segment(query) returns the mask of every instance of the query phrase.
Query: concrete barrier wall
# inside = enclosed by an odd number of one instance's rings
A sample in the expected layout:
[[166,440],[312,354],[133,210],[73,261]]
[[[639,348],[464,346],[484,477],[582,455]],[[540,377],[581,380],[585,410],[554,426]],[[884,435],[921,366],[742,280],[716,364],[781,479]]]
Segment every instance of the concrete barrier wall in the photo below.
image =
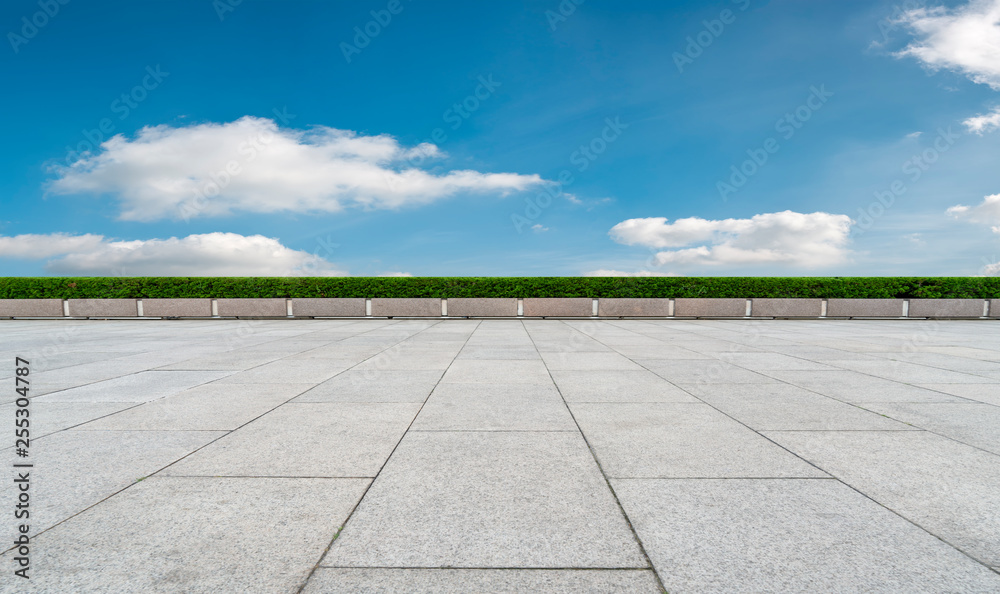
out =
[[794,299],[762,298],[751,300],[751,317],[793,317],[814,318],[822,316],[823,299]]
[[294,317],[364,317],[366,313],[366,300],[362,298],[292,298],[292,309]]
[[[135,317],[139,316],[139,300],[143,317],[208,318],[257,317],[288,318],[288,300],[279,299],[216,299],[214,313],[211,299],[0,299],[0,318],[39,317],[72,317],[104,318]],[[982,319],[988,301],[979,299],[920,299],[908,300],[896,299],[831,299],[826,301],[826,312],[823,299],[753,299],[751,316],[757,318],[902,318],[924,319],[931,318]],[[666,318],[745,318],[747,300],[738,298],[616,299],[598,300],[598,317],[613,318],[631,317]],[[442,300],[434,298],[399,299],[372,298],[370,314],[366,314],[366,299],[320,298],[297,298],[291,300],[293,317],[417,317],[442,318]],[[517,298],[454,298],[447,301],[447,317],[485,317],[508,318],[518,317]],[[589,298],[524,298],[521,315],[525,317],[593,317],[593,300]],[[988,302],[988,318],[1000,319],[1000,298]]]
[[277,298],[249,298],[245,299],[233,298],[217,299],[217,312],[220,317],[287,317],[287,303],[285,299]]
[[674,313],[675,317],[745,317],[747,300],[739,298],[679,298],[675,300]]
[[667,317],[671,315],[670,299],[654,298],[609,298],[599,300],[598,316],[603,317]]
[[915,299],[910,301],[908,316],[922,318],[979,318],[983,316],[984,300],[980,299]]
[[449,317],[517,317],[517,298],[453,298],[447,300],[447,312]]
[[63,301],[59,299],[0,299],[0,317],[59,317],[63,316]]
[[142,299],[143,317],[212,317],[211,299],[185,299]]
[[68,303],[69,315],[73,317],[138,317],[137,300],[133,299],[69,299]]
[[371,314],[375,317],[442,317],[441,299],[431,298],[372,298],[371,303]]
[[523,316],[528,317],[591,317],[593,313],[593,300],[589,298],[524,298],[523,303]]
[[905,300],[901,299],[830,299],[828,302],[827,317],[873,317],[882,318],[903,317]]

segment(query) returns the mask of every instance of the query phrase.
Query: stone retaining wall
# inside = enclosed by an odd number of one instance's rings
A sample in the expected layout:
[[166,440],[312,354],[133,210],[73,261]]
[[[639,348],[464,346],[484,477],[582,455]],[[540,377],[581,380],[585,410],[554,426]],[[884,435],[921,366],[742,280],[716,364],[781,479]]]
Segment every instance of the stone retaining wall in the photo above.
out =
[[676,299],[504,298],[456,298],[445,300],[434,298],[394,299],[279,298],[271,299],[0,299],[0,318],[318,318],[408,317],[427,318],[672,318],[755,319],[783,318],[820,319],[871,318],[880,319],[1000,319],[1000,299],[800,299],[680,298]]
[[447,313],[449,317],[516,317],[518,310],[518,300],[514,298],[453,298],[447,300]]

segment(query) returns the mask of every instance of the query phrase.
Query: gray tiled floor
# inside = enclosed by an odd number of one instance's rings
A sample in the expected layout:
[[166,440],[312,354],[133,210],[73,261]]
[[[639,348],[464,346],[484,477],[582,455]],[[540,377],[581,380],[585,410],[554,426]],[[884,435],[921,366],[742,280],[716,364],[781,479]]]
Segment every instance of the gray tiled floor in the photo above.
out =
[[[0,555],[0,592],[657,592],[785,591],[1000,592],[1000,395],[1000,326],[995,322],[847,321],[337,320],[217,321],[0,321],[4,357],[32,360],[33,580],[12,578],[13,551]],[[0,505],[13,509],[12,444],[2,444],[9,463]],[[13,389],[0,394],[0,424],[14,421]],[[13,522],[0,525],[0,536],[11,542]],[[12,387],[11,374],[0,369],[0,382]]]

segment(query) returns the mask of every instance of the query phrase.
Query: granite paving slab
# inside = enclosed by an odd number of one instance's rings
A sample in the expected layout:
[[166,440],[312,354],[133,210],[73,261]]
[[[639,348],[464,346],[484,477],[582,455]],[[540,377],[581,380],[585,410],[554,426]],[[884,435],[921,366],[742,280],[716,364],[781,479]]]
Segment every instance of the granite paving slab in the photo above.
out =
[[[151,477],[33,540],[35,570],[29,583],[16,584],[17,592],[156,592],[197,593],[240,592],[297,593],[340,526],[360,498],[369,482],[365,479],[295,479]],[[5,565],[11,564],[9,552],[2,557]],[[2,591],[14,592],[0,583]]]
[[37,400],[45,402],[147,402],[186,390],[195,386],[219,380],[230,375],[231,372],[219,371],[146,371],[88,384],[77,388],[72,388],[39,396]]
[[879,413],[877,408],[866,410],[789,384],[715,384],[689,385],[681,384],[680,387],[734,419],[756,430],[909,430],[914,428]]
[[973,401],[1000,406],[1000,382],[992,382],[994,383],[972,384],[918,384],[922,388],[955,397],[949,400],[940,400],[943,401],[953,401],[957,402],[968,401]]
[[510,360],[460,360],[456,359],[445,373],[441,380],[444,383],[539,383],[546,384],[551,383],[551,378],[547,369],[542,361]]
[[296,398],[294,402],[410,402],[423,403],[441,379],[442,371],[438,370],[389,370],[367,369],[363,370],[351,369],[314,387]]
[[560,391],[567,402],[698,402],[695,398],[680,388],[647,370],[590,370],[552,371],[551,374]]
[[313,384],[223,384],[215,383],[202,385],[95,420],[77,427],[83,430],[233,430],[267,412],[311,388]]
[[415,592],[442,594],[467,594],[471,592],[510,593],[527,592],[542,594],[640,594],[644,593],[655,594],[661,592],[653,572],[648,570],[606,570],[454,569],[379,569],[319,568],[303,592],[307,594],[335,593],[352,594],[408,594]]
[[[27,591],[511,592],[720,591],[998,592],[1000,510],[1000,326],[989,320],[455,319],[119,320],[0,320],[0,358],[31,355],[33,578]],[[0,391],[0,420],[15,420],[14,391]],[[0,592],[26,592],[7,570],[0,572]],[[0,488],[0,506],[11,510],[16,489]],[[0,383],[12,384],[10,367],[0,365]],[[13,441],[0,446],[14,460]]]
[[582,438],[574,433],[412,432],[406,436],[320,565],[338,567],[571,568],[646,568],[646,563],[626,522]]
[[959,442],[986,450],[1000,455],[1000,406],[973,402],[967,403],[932,403],[926,404],[904,403],[871,403],[864,405],[870,410],[900,421],[944,436]]
[[608,477],[617,478],[665,478],[712,477],[716,478],[783,477],[826,477],[824,473],[704,403],[635,403],[624,404],[570,403],[570,408]]
[[406,403],[289,403],[270,412],[165,470],[163,474],[173,476],[262,476],[305,477],[374,477],[387,459],[419,410],[419,405]]
[[443,383],[436,388],[414,422],[413,431],[576,431],[576,426],[556,388],[550,384],[519,384]]
[[[914,385],[850,371],[790,371],[767,371],[768,376],[848,403],[859,404],[871,402],[960,402],[966,400],[959,396],[940,390],[930,389],[924,384]],[[977,384],[963,384],[971,387]]]
[[764,432],[768,437],[880,503],[987,565],[1000,568],[1000,516],[995,511],[1000,508],[1000,456],[924,431],[850,431],[844,432],[792,431],[788,432]]
[[668,592],[986,592],[1000,589],[1000,576],[902,518],[835,480],[788,479],[710,480],[641,480],[617,479],[613,485]]
[[[99,502],[139,480],[151,475],[221,436],[221,432],[197,431],[107,431],[101,432],[65,430],[32,441],[31,456],[27,461],[33,463],[32,502],[29,520],[34,535]],[[5,487],[2,491],[4,508],[14,510],[16,491]],[[5,482],[10,486],[18,469],[8,467]],[[13,538],[14,523],[3,524],[4,535]]]
[[[82,424],[136,406],[138,403],[126,402],[45,402],[36,400],[30,404],[31,434],[38,438]],[[15,403],[0,406],[0,418],[15,418]]]

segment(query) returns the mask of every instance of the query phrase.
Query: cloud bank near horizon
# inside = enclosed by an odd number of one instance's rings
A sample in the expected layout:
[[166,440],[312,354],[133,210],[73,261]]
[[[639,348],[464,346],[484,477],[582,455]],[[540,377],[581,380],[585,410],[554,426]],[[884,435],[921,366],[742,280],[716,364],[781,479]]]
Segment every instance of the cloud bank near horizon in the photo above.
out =
[[0,258],[34,260],[58,257],[47,261],[43,267],[51,274],[73,276],[347,276],[346,272],[325,259],[307,252],[286,247],[277,240],[259,235],[245,236],[233,233],[216,232],[178,238],[117,241],[99,235],[31,234],[0,238]]
[[674,248],[655,253],[651,261],[652,266],[732,266],[783,265],[806,268],[820,268],[842,263],[848,260],[851,253],[847,248],[851,228],[854,223],[848,216],[819,212],[805,214],[789,211],[759,214],[747,219],[708,220],[698,217],[679,219],[671,223],[663,217],[629,219],[614,226],[608,233],[616,243],[653,249]]

